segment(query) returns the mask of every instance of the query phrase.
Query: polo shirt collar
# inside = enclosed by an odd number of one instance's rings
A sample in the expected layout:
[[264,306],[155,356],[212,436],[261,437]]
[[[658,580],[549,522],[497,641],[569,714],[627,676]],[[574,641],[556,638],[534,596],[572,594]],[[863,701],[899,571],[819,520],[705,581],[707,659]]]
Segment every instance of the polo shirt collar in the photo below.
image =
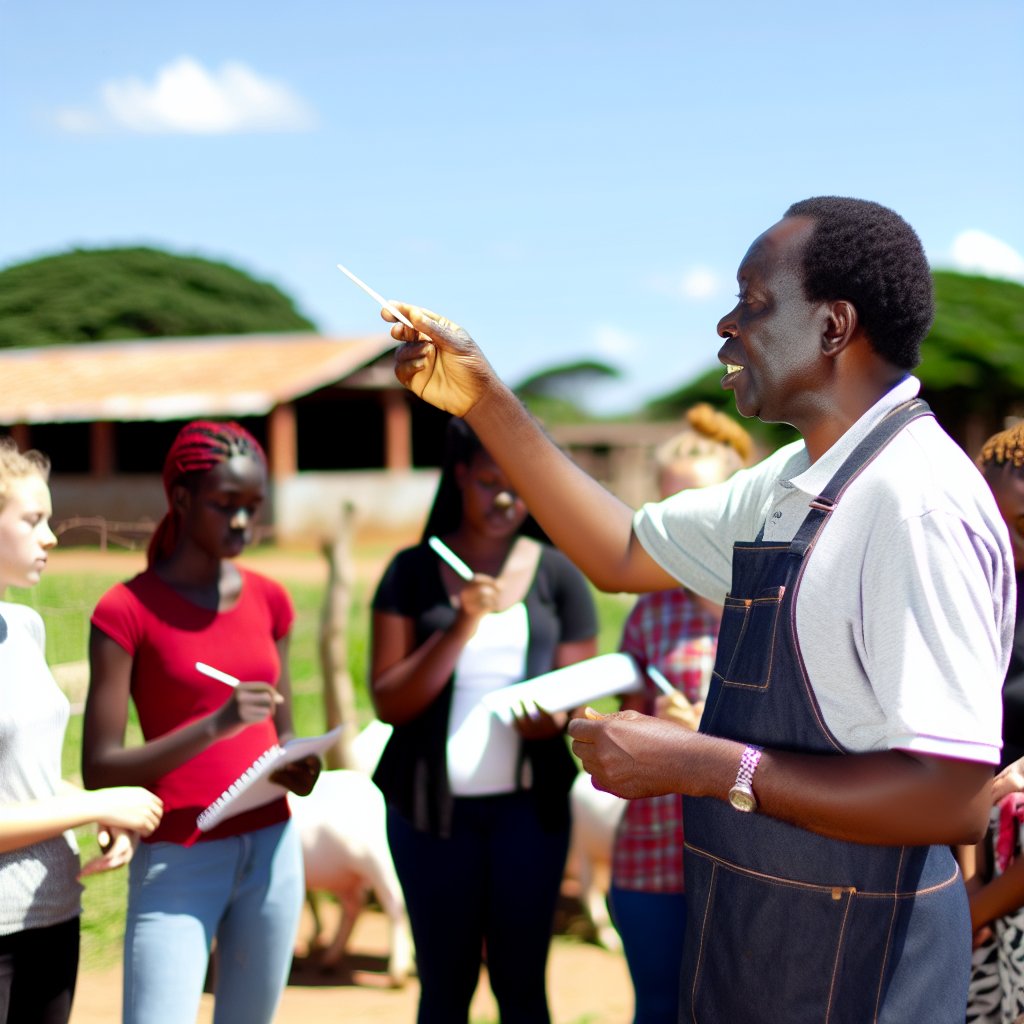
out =
[[907,400],[917,396],[920,390],[920,380],[908,374],[870,408],[810,467],[791,479],[790,484],[813,497],[820,493],[856,447],[883,418],[890,411]]

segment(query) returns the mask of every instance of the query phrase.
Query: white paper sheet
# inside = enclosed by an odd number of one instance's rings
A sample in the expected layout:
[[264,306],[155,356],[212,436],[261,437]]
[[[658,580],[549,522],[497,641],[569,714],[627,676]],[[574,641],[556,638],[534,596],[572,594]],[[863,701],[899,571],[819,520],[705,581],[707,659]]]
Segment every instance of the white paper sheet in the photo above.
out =
[[643,688],[643,676],[635,659],[626,653],[612,653],[591,658],[491,692],[482,698],[482,703],[504,722],[511,723],[514,709],[519,712],[523,703],[529,711],[535,704],[549,712],[568,710],[609,695],[636,692]]

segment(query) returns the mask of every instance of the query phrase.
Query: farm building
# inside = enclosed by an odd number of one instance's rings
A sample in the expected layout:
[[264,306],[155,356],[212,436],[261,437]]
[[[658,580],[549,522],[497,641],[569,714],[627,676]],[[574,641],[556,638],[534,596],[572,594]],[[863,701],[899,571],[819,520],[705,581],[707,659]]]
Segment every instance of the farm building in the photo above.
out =
[[393,377],[392,360],[396,343],[387,334],[345,339],[304,333],[156,339],[0,349],[0,431],[12,434],[21,447],[38,447],[51,457],[56,524],[96,521],[144,528],[162,516],[165,506],[160,476],[163,457],[179,427],[193,418],[234,419],[246,426],[267,448],[271,478],[270,503],[263,520],[283,543],[330,535],[345,501],[355,505],[357,519],[399,529],[420,521],[435,486],[446,418],[404,390]]

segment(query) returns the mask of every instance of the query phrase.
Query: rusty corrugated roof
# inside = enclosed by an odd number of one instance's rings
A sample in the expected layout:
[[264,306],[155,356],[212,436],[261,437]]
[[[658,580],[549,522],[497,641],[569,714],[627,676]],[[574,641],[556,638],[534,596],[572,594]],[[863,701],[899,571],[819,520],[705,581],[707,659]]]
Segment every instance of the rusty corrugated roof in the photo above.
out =
[[187,419],[199,416],[264,415],[274,406],[347,377],[398,345],[388,334],[353,338],[335,338],[307,333],[270,334],[151,339],[9,349],[0,348],[0,424]]

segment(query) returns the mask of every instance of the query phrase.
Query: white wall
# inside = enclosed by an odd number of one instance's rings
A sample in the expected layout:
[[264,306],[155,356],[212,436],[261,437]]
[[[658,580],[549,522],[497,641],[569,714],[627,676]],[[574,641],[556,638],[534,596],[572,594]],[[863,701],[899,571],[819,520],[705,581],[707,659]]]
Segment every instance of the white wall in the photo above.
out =
[[279,485],[274,496],[276,534],[283,543],[330,537],[339,520],[343,504],[350,501],[356,508],[356,527],[370,525],[386,530],[416,528],[424,522],[436,489],[439,472],[436,468],[403,472],[389,471],[310,472],[301,473]]
[[[269,506],[260,520],[274,525],[276,538],[283,543],[313,543],[332,535],[345,501],[356,507],[356,526],[369,524],[385,530],[417,528],[423,523],[435,492],[439,473],[436,468],[401,472],[375,471],[317,472],[301,473],[274,488]],[[51,478],[55,525],[76,516],[101,517],[113,523],[157,523],[167,508],[159,476],[120,476],[99,484],[87,476],[61,475]],[[67,543],[98,543],[95,531],[77,530],[67,533]]]

